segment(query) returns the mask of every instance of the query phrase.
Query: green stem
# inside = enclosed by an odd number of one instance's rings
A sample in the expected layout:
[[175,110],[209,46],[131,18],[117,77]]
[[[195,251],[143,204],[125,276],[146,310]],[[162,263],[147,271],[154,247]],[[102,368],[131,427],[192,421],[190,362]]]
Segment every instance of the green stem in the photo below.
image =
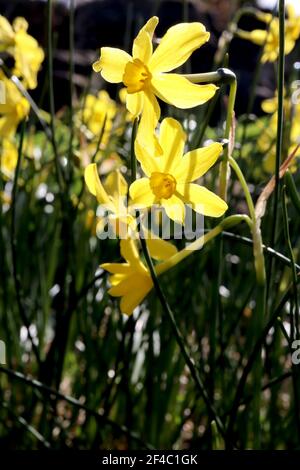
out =
[[71,181],[73,172],[73,167],[72,163],[73,151],[74,127],[73,116],[74,112],[73,108],[74,90],[75,92],[74,81],[74,75],[75,71],[74,64],[74,0],[70,0],[70,5],[69,28],[69,52],[70,56],[69,71],[70,93],[70,111],[69,109],[70,114],[69,125],[70,130],[69,145],[68,159],[69,171],[69,181]]
[[134,144],[137,132],[138,124],[138,118],[135,118],[134,122],[133,122],[131,138],[131,151],[130,155],[131,171],[131,183],[132,183],[136,180],[137,166],[135,152],[134,148]]
[[177,342],[186,364],[190,371],[192,377],[209,411],[213,417],[220,433],[224,437],[225,435],[224,426],[209,398],[204,385],[196,367],[188,352],[184,339],[177,325],[176,320],[172,311],[161,288],[158,277],[148,250],[145,238],[143,236],[142,227],[140,227],[140,240],[143,252],[153,283],[155,289],[163,309],[168,316]]
[[55,134],[55,108],[54,93],[53,60],[53,55],[52,32],[52,0],[48,0],[47,9],[47,19],[48,23],[47,27],[48,45],[48,71],[49,93],[50,122],[51,132],[51,139],[55,160],[55,166],[57,178],[61,193],[63,190],[63,179],[59,162],[59,157],[56,139]]
[[252,232],[255,264],[257,280],[260,285],[264,285],[266,277],[265,270],[265,265],[263,253],[263,248],[260,228],[258,223],[257,223],[254,205],[247,183],[243,174],[237,162],[231,157],[229,157],[229,162],[236,174],[244,192],[250,215],[252,222]]
[[22,286],[20,277],[18,273],[17,250],[16,221],[16,213],[17,193],[19,173],[21,168],[23,147],[25,130],[25,121],[23,121],[21,129],[20,140],[18,151],[18,157],[14,175],[14,178],[12,191],[11,214],[11,224],[10,239],[12,258],[12,269],[14,285],[16,293],[16,298],[20,317],[27,330],[29,338],[31,342],[33,352],[39,365],[41,364],[41,361],[39,351],[30,332],[30,322],[24,307]]
[[285,182],[287,186],[289,195],[294,206],[300,215],[300,198],[294,179],[290,171],[287,171],[285,175]]
[[224,150],[224,155],[221,163],[220,170],[220,188],[219,193],[221,198],[227,201],[227,188],[228,180],[229,160],[231,157],[231,152],[233,149],[233,143],[232,141],[233,137],[231,134],[234,117],[234,111],[237,89],[237,80],[235,79],[230,82],[230,88],[228,105],[226,123],[225,138],[228,142]]
[[[183,76],[193,83],[216,83],[229,84],[230,88],[227,112],[225,135],[225,139],[229,142],[224,151],[224,156],[220,168],[220,188],[219,193],[221,198],[225,200],[227,199],[227,187],[229,164],[230,151],[232,150],[231,134],[234,115],[234,111],[237,89],[237,82],[236,75],[230,70],[226,68],[221,68],[214,72],[198,74],[188,74]],[[200,138],[202,139],[205,128],[201,127]],[[197,141],[199,141],[199,137],[197,134]]]
[[[229,161],[239,180],[244,192],[252,222],[253,251],[254,257],[257,284],[256,307],[253,322],[254,331],[262,331],[266,307],[266,291],[265,280],[266,282],[265,265],[260,226],[256,216],[253,202],[247,183],[239,166],[235,160],[230,156]],[[254,397],[253,414],[254,412],[253,423],[254,448],[259,449],[261,433],[260,424],[261,382],[262,378],[262,362],[261,355],[259,355],[254,365]]]
[[[278,208],[280,189],[280,168],[283,144],[284,106],[284,82],[285,60],[285,0],[279,0],[279,50],[278,73],[278,107],[277,128],[276,151],[275,176],[275,184],[274,195],[272,224],[271,239],[270,246],[274,246],[276,237],[278,214]],[[272,272],[272,264],[271,262],[270,273]],[[271,278],[271,274],[270,274],[269,279]]]
[[103,426],[108,425],[118,433],[126,435],[135,441],[139,445],[149,449],[154,450],[152,446],[144,442],[135,432],[130,430],[124,426],[119,424],[112,420],[103,416],[99,412],[94,410],[83,404],[78,400],[68,395],[65,395],[35,379],[30,378],[26,376],[19,372],[14,371],[0,365],[0,372],[5,374],[12,379],[20,381],[34,389],[38,390],[44,394],[49,397],[54,397],[59,400],[65,401],[73,406],[78,409],[84,410],[88,416],[92,416]]
[[297,277],[297,273],[295,265],[295,258],[290,237],[290,233],[286,200],[286,188],[284,185],[282,188],[282,204],[284,227],[284,232],[289,255],[291,262],[292,275],[294,294],[294,304],[293,312],[291,312],[291,341],[295,340],[295,333],[297,338],[299,338],[299,303],[298,296]]
[[252,223],[249,217],[243,214],[244,215],[234,215],[230,216],[223,220],[214,228],[209,232],[205,234],[174,255],[165,261],[156,266],[156,274],[160,275],[173,267],[185,259],[196,251],[200,249],[208,242],[212,240],[221,233],[225,230],[238,224],[242,222],[246,222],[252,230]]
[[236,80],[236,76],[233,71],[230,70],[226,68],[219,68],[217,71],[205,73],[191,74],[187,74],[181,75],[186,78],[193,83],[197,84],[204,83],[215,83],[230,84],[231,82]]

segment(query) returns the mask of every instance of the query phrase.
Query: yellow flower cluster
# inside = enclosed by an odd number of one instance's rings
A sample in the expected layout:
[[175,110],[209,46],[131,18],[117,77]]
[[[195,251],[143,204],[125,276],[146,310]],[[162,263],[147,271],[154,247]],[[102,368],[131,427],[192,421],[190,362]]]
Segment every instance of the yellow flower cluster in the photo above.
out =
[[[152,288],[152,280],[148,269],[141,260],[137,243],[139,237],[138,224],[133,214],[135,210],[146,210],[154,205],[161,205],[170,219],[183,225],[185,221],[185,204],[189,204],[196,212],[213,217],[221,217],[227,209],[227,204],[217,195],[196,183],[218,160],[223,150],[222,144],[217,143],[185,153],[186,136],[180,123],[172,118],[165,118],[160,125],[159,133],[155,133],[161,114],[158,98],[168,104],[183,109],[191,108],[205,103],[213,97],[217,89],[214,84],[196,85],[180,74],[170,72],[185,63],[193,51],[208,41],[210,35],[201,23],[183,23],[171,27],[163,37],[153,52],[152,38],[159,19],[153,16],[142,28],[133,42],[132,56],[117,48],[101,47],[99,60],[93,64],[94,71],[99,72],[105,80],[111,83],[122,83],[125,87],[125,98],[127,110],[139,121],[135,143],[135,154],[145,176],[132,182],[129,188],[129,202],[127,208],[125,201],[128,190],[124,177],[118,172],[111,176],[111,184],[109,189],[107,183],[102,184],[95,164],[90,164],[85,171],[85,179],[90,192],[96,197],[99,204],[111,213],[108,220],[117,235],[123,234],[121,242],[121,254],[127,263],[105,263],[101,267],[111,273],[110,282],[112,286],[109,292],[112,296],[121,297],[121,311],[129,315],[144,298]],[[177,249],[170,243],[146,233],[146,242],[151,258],[161,261],[169,258],[169,268],[174,265],[171,260]],[[103,230],[104,222],[102,217],[98,223],[98,231]],[[157,264],[156,269],[158,275],[164,271]]]
[[[258,140],[258,149],[265,155],[263,163],[264,169],[269,173],[274,174],[275,168],[276,142],[278,116],[277,107],[277,95],[273,98],[269,99],[263,101],[262,106],[263,111],[271,115],[268,126],[264,128]],[[284,130],[283,148],[284,152],[283,159],[292,154],[297,148],[300,143],[300,104],[293,105],[289,99],[285,97],[284,104],[284,119],[285,123]],[[300,157],[300,150],[298,149],[294,157]],[[290,170],[295,170],[295,166],[293,164]]]
[[153,51],[152,40],[155,29],[158,23],[158,17],[152,17],[140,31],[134,41],[131,55],[120,49],[107,47],[102,47],[100,51],[100,59],[92,65],[95,72],[99,72],[104,79],[111,83],[123,83],[127,90],[126,103],[127,108],[133,116],[141,116],[136,140],[151,153],[160,154],[162,152],[154,132],[160,117],[160,108],[156,97],[169,104],[182,109],[191,108],[206,102],[214,96],[217,88],[214,84],[200,85],[195,85],[179,74],[169,72],[181,66],[190,56],[192,52],[208,41],[210,36],[202,23],[179,24],[170,28],[161,40],[157,48]]
[[[266,30],[257,29],[249,32],[248,31],[238,30],[237,35],[242,38],[250,41],[258,45],[263,47],[262,62],[274,62],[277,60],[279,52],[279,19],[271,14],[258,12],[257,15],[258,19],[266,23]],[[296,42],[300,36],[300,18],[296,14],[295,8],[290,3],[287,7],[288,13],[288,17],[285,23],[285,54],[287,55],[291,53],[295,46]]]
[[[18,77],[26,89],[34,89],[37,85],[37,75],[44,57],[44,52],[39,46],[36,40],[27,32],[28,24],[24,18],[17,17],[11,25],[6,18],[0,15],[0,53],[4,53],[10,56],[14,59],[14,65],[10,72]],[[30,108],[28,101],[25,99],[16,86],[0,68],[1,97],[0,104],[0,133],[1,143],[0,147],[1,157],[1,172],[8,177],[12,175],[17,161],[17,151],[14,140],[17,128],[20,122],[28,115]]]

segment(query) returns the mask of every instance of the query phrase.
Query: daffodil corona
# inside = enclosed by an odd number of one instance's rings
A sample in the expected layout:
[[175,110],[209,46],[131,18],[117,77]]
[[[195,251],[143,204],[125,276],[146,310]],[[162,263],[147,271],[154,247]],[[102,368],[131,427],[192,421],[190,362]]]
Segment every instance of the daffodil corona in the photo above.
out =
[[148,154],[145,149],[136,141],[136,154],[146,176],[132,183],[130,187],[130,195],[132,199],[132,205],[136,207],[149,207],[154,204],[161,204],[164,208],[170,219],[183,224],[185,216],[185,204],[190,204],[194,210],[204,215],[215,217],[220,217],[227,209],[227,204],[221,198],[204,187],[192,182],[205,174],[218,159],[223,149],[222,144],[214,143],[206,147],[183,154],[186,136],[179,122],[171,118],[167,118],[162,121],[160,132],[159,143],[163,151],[162,157],[158,157]]
[[134,41],[131,55],[122,50],[116,48],[104,47],[100,49],[100,59],[93,64],[94,71],[100,72],[103,78],[111,83],[123,83],[127,89],[126,107],[133,116],[141,116],[137,136],[140,145],[146,147],[150,153],[162,153],[154,132],[160,117],[160,109],[156,96],[167,103],[182,109],[191,108],[204,103],[213,97],[217,89],[214,84],[198,85],[194,84],[181,75],[169,72],[179,67],[188,60],[192,52],[208,41],[210,36],[202,23],[183,23],[171,27],[163,37],[155,51],[153,52],[152,40],[155,29],[158,23],[158,17],[152,17],[140,31]]

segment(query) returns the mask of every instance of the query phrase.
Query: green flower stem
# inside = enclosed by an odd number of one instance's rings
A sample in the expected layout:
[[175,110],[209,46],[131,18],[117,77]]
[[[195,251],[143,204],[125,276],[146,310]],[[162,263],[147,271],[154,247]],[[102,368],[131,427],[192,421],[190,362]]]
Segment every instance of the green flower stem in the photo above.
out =
[[300,215],[300,196],[298,191],[293,177],[289,170],[287,171],[285,175],[285,183],[286,183],[289,195],[294,206]]
[[183,76],[193,83],[197,84],[206,83],[213,83],[230,84],[231,82],[236,80],[236,76],[232,70],[225,68],[219,68],[217,71],[205,73],[193,74],[184,74]]
[[[262,248],[266,253],[267,255],[277,259],[277,260],[282,261],[280,262],[286,266],[291,267],[292,267],[292,263],[291,260],[280,252],[273,249],[263,244]],[[238,242],[251,246],[253,245],[253,240],[249,238],[230,232],[223,231],[222,235],[230,239],[236,240]],[[296,270],[300,272],[300,265],[296,263],[294,265]]]
[[220,188],[219,192],[222,199],[227,200],[227,193],[229,162],[229,158],[231,158],[231,152],[233,149],[233,145],[231,135],[232,128],[234,117],[234,111],[237,89],[237,80],[235,79],[230,82],[230,88],[228,105],[227,112],[226,124],[225,137],[228,141],[228,146],[227,144],[224,150],[224,155],[221,163],[220,170]]
[[51,139],[55,161],[55,166],[57,177],[58,182],[61,192],[63,192],[63,177],[60,166],[59,161],[59,157],[56,139],[55,132],[55,108],[54,93],[53,70],[53,54],[52,31],[52,6],[53,2],[52,0],[48,0],[47,7],[47,20],[48,22],[47,26],[48,54],[48,72],[49,94],[50,121],[51,133]]
[[155,450],[151,445],[144,442],[136,433],[125,426],[121,425],[114,421],[104,416],[98,412],[82,403],[78,400],[70,395],[64,394],[52,388],[37,380],[25,375],[18,371],[16,371],[0,365],[0,373],[2,373],[14,380],[19,381],[30,387],[39,391],[46,397],[54,397],[58,400],[63,401],[71,405],[76,409],[80,410],[81,409],[85,411],[88,416],[93,416],[99,424],[101,426],[110,426],[112,429],[129,437],[137,443],[142,448],[146,447],[150,450]]
[[225,429],[223,424],[212,404],[206,391],[205,386],[193,361],[190,356],[183,337],[178,327],[173,313],[161,288],[158,278],[158,274],[155,269],[150,255],[147,246],[145,238],[143,236],[143,230],[140,224],[140,240],[143,252],[153,283],[155,289],[163,309],[168,316],[177,342],[183,357],[189,370],[202,397],[209,411],[212,416],[221,435],[225,438]]
[[[279,49],[278,72],[278,109],[277,128],[276,151],[275,178],[275,184],[274,195],[272,224],[271,239],[270,246],[274,246],[276,238],[278,214],[278,208],[280,189],[280,168],[283,145],[284,105],[284,82],[285,60],[285,0],[279,0]],[[270,274],[272,270],[272,264],[271,262]],[[271,275],[269,277],[270,280]]]
[[[250,215],[252,222],[253,251],[256,275],[257,283],[256,306],[253,322],[254,322],[253,327],[255,331],[262,331],[266,307],[266,281],[265,264],[261,234],[260,225],[257,220],[253,202],[247,183],[241,170],[237,162],[231,157],[229,157],[229,162],[237,177],[241,185],[244,192]],[[260,448],[261,432],[260,425],[261,381],[262,377],[262,364],[261,355],[259,355],[253,367],[254,379],[253,421],[254,448]]]
[[69,66],[70,100],[70,111],[69,123],[70,135],[69,139],[68,160],[69,169],[68,176],[70,181],[72,180],[73,172],[73,167],[72,163],[73,153],[74,128],[74,121],[73,117],[74,111],[73,106],[74,92],[75,94],[74,77],[75,70],[74,63],[74,13],[75,9],[74,4],[74,0],[70,0],[69,30],[69,51],[70,57],[69,62]]
[[24,304],[23,297],[23,291],[20,277],[18,271],[17,248],[16,221],[16,210],[18,186],[18,182],[20,170],[22,162],[23,147],[25,131],[25,121],[23,121],[21,128],[19,145],[18,150],[18,157],[14,175],[12,192],[11,213],[11,220],[10,239],[12,258],[12,271],[17,304],[20,317],[24,325],[27,329],[33,352],[39,365],[41,364],[40,354],[30,331],[30,324]]
[[256,272],[257,280],[259,284],[264,286],[266,277],[265,270],[265,265],[263,251],[263,247],[260,228],[259,224],[257,223],[254,205],[252,199],[247,183],[241,170],[237,162],[231,157],[229,157],[229,162],[231,166],[235,172],[244,192],[250,215],[252,222],[252,232],[254,252],[254,256]]
[[286,202],[286,188],[287,187],[283,186],[282,191],[282,203],[284,228],[284,232],[289,255],[291,261],[292,277],[293,281],[294,297],[294,307],[291,302],[291,307],[292,311],[290,316],[291,320],[291,341],[295,340],[295,337],[299,338],[299,301],[298,296],[297,277],[297,273],[295,265],[295,258],[290,237],[289,223],[288,218],[288,214]]
[[231,135],[232,125],[234,117],[234,111],[237,89],[237,82],[236,75],[230,70],[226,68],[221,68],[214,72],[199,74],[195,74],[183,75],[193,83],[212,83],[229,84],[230,87],[226,121],[225,138],[228,142],[228,144],[224,150],[224,155],[220,169],[220,187],[219,191],[220,197],[226,200],[227,198],[227,187],[229,164],[230,151],[232,150]]
[[175,266],[189,256],[194,253],[194,251],[201,249],[206,243],[212,240],[221,233],[225,230],[238,224],[242,222],[246,222],[252,230],[252,224],[251,220],[248,216],[243,214],[244,215],[236,215],[230,216],[221,221],[218,225],[209,232],[205,234],[201,237],[192,243],[188,245],[188,247],[183,249],[165,261],[156,266],[155,270],[157,275],[160,275]]
[[131,170],[131,174],[130,183],[132,184],[136,179],[137,168],[135,152],[134,148],[134,144],[137,132],[138,124],[138,118],[135,118],[134,122],[133,122],[131,138],[131,152],[130,156]]
[[237,30],[238,24],[240,20],[243,16],[252,16],[256,17],[260,19],[261,12],[255,8],[249,7],[244,7],[239,9],[238,9],[228,27],[228,29],[223,32],[219,39],[218,44],[218,48],[215,55],[214,64],[216,65],[220,64],[221,65],[224,61],[225,57],[228,52],[229,46]]

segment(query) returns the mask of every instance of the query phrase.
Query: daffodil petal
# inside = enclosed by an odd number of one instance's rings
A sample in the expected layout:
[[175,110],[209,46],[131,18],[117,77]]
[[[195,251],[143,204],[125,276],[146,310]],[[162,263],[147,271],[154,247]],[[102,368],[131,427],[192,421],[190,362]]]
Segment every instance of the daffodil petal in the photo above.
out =
[[185,216],[185,207],[183,201],[180,199],[175,195],[168,199],[162,199],[161,204],[164,208],[166,212],[168,217],[174,221],[183,225],[184,224]]
[[150,183],[148,178],[141,178],[132,183],[129,189],[130,196],[132,200],[131,205],[135,207],[143,208],[149,207],[154,204],[155,200],[155,196],[152,191],[150,187]]
[[261,104],[262,109],[265,113],[272,114],[276,112],[278,108],[278,101],[277,97],[273,97],[275,98],[267,99],[263,100]]
[[121,312],[126,314],[131,315],[133,311],[144,299],[151,290],[153,286],[152,280],[149,275],[140,277],[134,279],[135,284],[131,290],[121,298],[120,305]]
[[181,195],[183,200],[186,204],[190,204],[195,211],[201,214],[208,216],[214,217],[218,217],[222,216],[228,207],[225,201],[215,194],[204,187],[196,184],[190,183],[192,184],[177,184],[177,192]]
[[168,103],[182,109],[186,109],[201,105],[208,101],[215,95],[217,88],[214,84],[200,85],[194,84],[184,77],[177,74],[158,74],[153,76],[151,82],[152,87],[155,93],[159,98]]
[[153,156],[158,156],[162,154],[162,150],[160,146],[157,138],[155,134],[155,129],[158,123],[160,116],[160,108],[156,98],[154,94],[148,91],[144,93],[144,103],[136,138],[141,146],[146,148],[149,154]]
[[5,50],[5,48],[13,42],[14,38],[14,32],[9,22],[4,16],[0,15],[0,51]]
[[168,173],[172,173],[172,170],[176,168],[180,163],[184,151],[184,147],[186,139],[186,135],[182,128],[181,124],[176,120],[172,118],[166,118],[161,122],[159,142],[163,152],[161,159],[162,163],[163,172]]
[[146,240],[147,245],[150,255],[153,259],[160,260],[166,260],[170,258],[172,256],[177,253],[177,248],[171,243],[165,240],[161,239],[157,237],[151,237],[151,233],[148,238]]
[[143,147],[137,139],[135,141],[135,151],[138,162],[139,161],[144,172],[149,178],[153,172],[161,172],[161,162],[162,164],[161,158],[154,157],[154,156],[149,154],[147,148]]
[[136,279],[137,277],[134,273],[129,276],[127,276],[123,278],[121,278],[120,282],[116,283],[114,283],[112,287],[108,290],[108,293],[112,296],[117,297],[122,296],[132,291],[136,288],[135,285]]
[[103,187],[98,174],[97,165],[93,163],[94,164],[89,164],[85,169],[84,175],[86,184],[88,188],[92,195],[96,196],[99,203],[103,204],[107,204],[110,207],[111,203],[108,195]]
[[101,268],[113,274],[126,274],[132,270],[132,269],[128,264],[116,263],[104,263],[100,265]]
[[104,188],[107,193],[112,195],[115,197],[127,196],[128,186],[128,185],[125,179],[118,169],[117,171],[113,171],[107,176],[103,185]]
[[205,174],[215,163],[219,157],[222,152],[223,148],[222,144],[218,143],[214,143],[206,147],[201,148],[191,151],[184,155],[179,164],[174,170],[174,176],[178,183],[182,182],[190,182],[195,180],[199,178]]
[[132,114],[134,118],[138,116],[142,111],[144,102],[144,93],[142,92],[138,92],[136,93],[131,93],[133,94],[126,93],[126,106],[128,111]]
[[132,54],[134,59],[139,59],[145,64],[147,64],[153,52],[152,39],[154,32],[159,20],[155,15],[154,17],[150,18],[144,26],[139,32],[133,43],[133,47]]
[[118,83],[122,82],[123,77],[126,65],[132,58],[129,54],[122,50],[117,48],[103,47],[100,50],[100,59],[93,64],[93,70],[96,72],[100,72],[102,77],[107,81],[111,83]]
[[128,239],[122,239],[120,243],[120,247],[121,255],[130,265],[130,266],[135,268],[138,270],[144,270],[147,268],[145,268],[140,260],[139,252],[137,248],[136,241],[130,238],[126,238]]
[[154,52],[149,63],[149,67],[152,73],[157,72],[167,72],[175,69],[185,63],[192,53],[194,51],[209,40],[210,35],[206,30],[204,25],[198,22],[192,23],[183,23],[170,27],[162,39],[160,43]]

